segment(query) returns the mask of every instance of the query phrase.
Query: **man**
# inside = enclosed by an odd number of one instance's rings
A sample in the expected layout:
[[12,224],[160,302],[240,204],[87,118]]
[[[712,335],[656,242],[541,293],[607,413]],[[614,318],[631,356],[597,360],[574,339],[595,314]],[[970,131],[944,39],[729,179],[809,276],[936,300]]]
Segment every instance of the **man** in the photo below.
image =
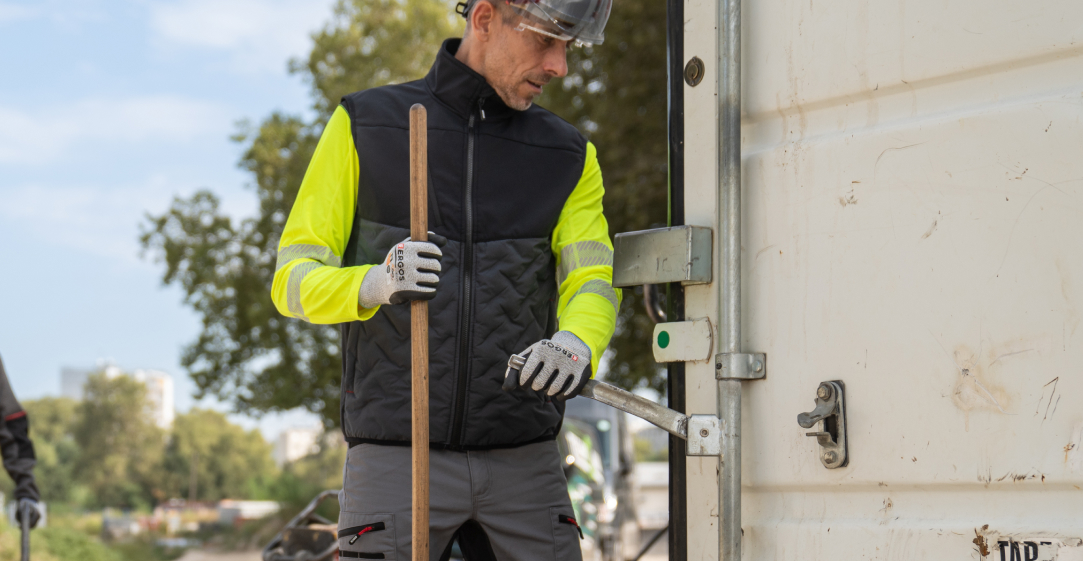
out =
[[[346,95],[325,128],[281,238],[272,296],[281,313],[315,323],[342,323],[343,370],[341,420],[349,449],[340,501],[339,535],[342,559],[411,559],[411,413],[409,308],[404,303],[414,299],[430,299],[430,541],[433,560],[447,552],[457,532],[468,559],[580,560],[578,529],[555,444],[567,398],[575,396],[594,372],[613,332],[620,299],[612,287],[612,246],[602,208],[603,187],[595,149],[569,124],[531,103],[551,79],[564,76],[569,42],[600,43],[611,0],[471,0],[458,11],[468,19],[464,39],[445,41],[425,79]],[[408,109],[417,102],[428,108],[430,243],[409,240]],[[513,391],[502,391],[506,363],[513,352],[529,356]]]
[[40,495],[35,483],[33,472],[36,462],[35,452],[28,435],[29,424],[27,415],[15,397],[7,377],[2,361],[0,359],[0,454],[2,454],[4,467],[15,484],[13,496],[18,506],[16,510],[16,520],[21,523],[23,510],[30,512],[29,527],[34,528],[39,521],[40,515],[37,504],[40,499]]

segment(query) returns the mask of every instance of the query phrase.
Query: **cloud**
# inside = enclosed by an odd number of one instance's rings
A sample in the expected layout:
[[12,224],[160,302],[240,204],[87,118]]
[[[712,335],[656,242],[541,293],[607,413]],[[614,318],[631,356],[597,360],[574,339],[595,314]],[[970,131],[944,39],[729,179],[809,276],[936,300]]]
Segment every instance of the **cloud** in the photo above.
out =
[[30,112],[0,106],[0,164],[43,164],[58,161],[80,144],[99,144],[103,142],[131,143],[150,140],[170,142],[182,142],[206,135],[222,138],[229,133],[232,120],[228,111],[217,104],[175,96],[146,96],[118,100],[96,99],[78,101],[62,110],[51,108]]
[[0,2],[0,24],[36,18],[40,15],[40,11],[32,7],[24,5],[7,2]]
[[40,240],[118,262],[134,264],[138,258],[137,225],[146,209],[166,207],[174,189],[163,176],[150,177],[145,184],[124,186],[66,185],[26,184],[7,191],[0,206],[0,218],[26,235],[26,239]]
[[228,52],[232,63],[242,69],[260,71],[281,71],[289,58],[304,55],[311,47],[310,34],[330,19],[332,0],[175,0],[151,4],[151,28],[164,42]]
[[31,20],[44,20],[61,29],[68,30],[75,30],[80,29],[87,25],[98,25],[110,20],[105,0],[40,0],[6,1],[0,0],[0,25]]
[[[141,180],[126,184],[72,184],[28,183],[4,188],[0,213],[0,224],[10,232],[18,232],[21,239],[40,241],[102,258],[120,266],[159,267],[141,258],[137,233],[147,211],[157,215],[167,209],[175,195],[187,197],[196,189],[190,184],[161,174],[152,174]],[[249,191],[236,189],[218,193],[222,198],[222,211],[236,218],[250,216],[255,212],[256,201]]]

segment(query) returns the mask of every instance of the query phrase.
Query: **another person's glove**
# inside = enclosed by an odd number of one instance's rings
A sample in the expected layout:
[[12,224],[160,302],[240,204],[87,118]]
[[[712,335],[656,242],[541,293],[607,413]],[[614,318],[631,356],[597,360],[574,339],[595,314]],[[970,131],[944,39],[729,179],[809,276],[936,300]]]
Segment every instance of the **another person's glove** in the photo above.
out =
[[15,516],[17,522],[21,525],[24,509],[29,515],[29,522],[28,526],[31,528],[35,528],[40,519],[40,514],[37,502],[31,499],[25,498],[19,500]]
[[546,395],[560,399],[569,399],[577,395],[590,378],[591,351],[588,346],[572,333],[567,331],[559,331],[550,339],[543,339],[518,355],[526,359],[525,365],[517,372],[512,368],[507,372],[503,389],[509,391],[519,387],[528,387],[536,391],[543,391]]
[[359,292],[359,304],[365,308],[373,308],[381,305],[401,303],[412,300],[431,300],[435,295],[441,269],[440,259],[443,255],[439,248],[446,244],[446,238],[430,232],[428,242],[415,242],[409,238],[395,245],[389,252],[382,266],[375,266],[368,271],[363,280]]

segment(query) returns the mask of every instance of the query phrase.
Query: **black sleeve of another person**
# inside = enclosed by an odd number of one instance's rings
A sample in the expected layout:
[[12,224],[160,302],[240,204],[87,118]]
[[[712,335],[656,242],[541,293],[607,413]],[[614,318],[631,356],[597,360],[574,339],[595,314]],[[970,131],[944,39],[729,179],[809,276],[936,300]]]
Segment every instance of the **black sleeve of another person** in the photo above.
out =
[[35,452],[28,433],[29,425],[27,415],[17,400],[12,390],[1,360],[0,362],[0,422],[0,452],[3,458],[3,466],[15,483],[14,496],[16,500],[27,498],[36,501],[40,501],[40,494],[34,480],[33,471],[36,464]]

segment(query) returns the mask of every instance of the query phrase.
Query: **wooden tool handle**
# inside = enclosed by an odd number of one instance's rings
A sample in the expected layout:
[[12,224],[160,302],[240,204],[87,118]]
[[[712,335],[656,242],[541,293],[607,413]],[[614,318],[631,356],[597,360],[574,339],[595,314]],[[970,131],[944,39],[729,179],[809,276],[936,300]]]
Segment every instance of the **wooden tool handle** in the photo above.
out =
[[[428,301],[411,301],[412,385],[412,476],[413,486],[412,523],[413,561],[429,561],[429,396]],[[415,241],[427,241],[427,114],[424,105],[416,104],[410,108],[410,219],[411,239]]]

